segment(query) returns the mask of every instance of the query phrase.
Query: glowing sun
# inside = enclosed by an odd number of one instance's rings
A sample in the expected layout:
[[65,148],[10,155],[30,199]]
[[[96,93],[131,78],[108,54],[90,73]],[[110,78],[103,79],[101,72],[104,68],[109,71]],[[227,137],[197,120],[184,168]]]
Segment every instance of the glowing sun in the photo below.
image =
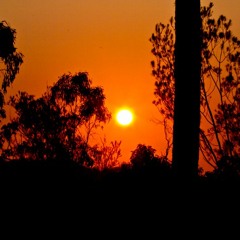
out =
[[132,123],[133,119],[133,114],[130,110],[126,109],[122,109],[118,111],[116,117],[117,122],[121,125],[126,126]]

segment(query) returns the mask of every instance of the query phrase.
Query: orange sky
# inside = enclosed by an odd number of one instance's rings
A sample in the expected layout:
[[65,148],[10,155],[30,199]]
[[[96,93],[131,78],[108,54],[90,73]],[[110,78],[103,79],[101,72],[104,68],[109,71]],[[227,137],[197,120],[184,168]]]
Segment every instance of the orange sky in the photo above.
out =
[[[155,28],[157,22],[167,23],[170,17],[174,15],[174,0],[164,0],[41,0],[0,0],[0,14],[1,20],[6,20],[11,26],[17,30],[17,47],[24,55],[24,62],[19,74],[9,92],[11,95],[19,90],[39,96],[63,74],[68,72],[75,73],[81,71],[87,71],[94,84],[103,86],[106,97],[106,105],[114,116],[116,110],[123,106],[127,106],[133,109],[135,114],[135,123],[126,128],[120,127],[114,119],[105,127],[104,132],[108,142],[116,140],[122,140],[122,161],[128,161],[132,151],[139,143],[149,145],[156,149],[158,154],[164,152],[165,144],[162,126],[154,123],[154,119],[159,119],[159,114],[156,108],[152,103],[154,87],[154,79],[151,75],[150,61],[154,59],[151,53],[151,45],[149,39]],[[214,15],[224,14],[233,20],[233,32],[239,36],[240,23],[239,18],[240,0],[214,0]],[[210,1],[204,0],[201,5],[207,5]]]

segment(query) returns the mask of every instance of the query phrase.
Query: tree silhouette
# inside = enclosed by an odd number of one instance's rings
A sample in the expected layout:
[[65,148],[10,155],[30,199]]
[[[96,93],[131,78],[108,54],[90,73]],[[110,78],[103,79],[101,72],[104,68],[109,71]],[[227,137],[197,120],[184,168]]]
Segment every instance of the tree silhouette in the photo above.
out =
[[120,165],[119,161],[118,160],[120,156],[121,158],[121,151],[120,147],[121,145],[121,141],[111,141],[109,146],[107,143],[106,137],[105,136],[103,140],[101,140],[101,144],[98,144],[94,146],[93,151],[94,165],[92,166],[98,169],[98,170],[102,170],[111,169],[115,167],[119,167]]
[[[223,168],[227,165],[231,165],[237,166],[235,159],[239,159],[240,151],[239,133],[240,129],[240,117],[239,113],[240,99],[239,85],[240,81],[239,74],[240,52],[239,54],[240,44],[239,39],[233,35],[230,29],[232,21],[221,15],[216,21],[212,16],[212,12],[213,4],[211,3],[206,7],[201,7],[202,29],[202,39],[201,54],[202,58],[201,79],[201,118],[200,141],[200,150],[204,159],[215,169]],[[158,108],[163,118],[160,122],[164,124],[165,134],[168,143],[167,152],[172,147],[172,129],[173,111],[175,91],[174,63],[175,59],[174,52],[174,45],[175,37],[174,33],[173,18],[171,18],[169,24],[164,24],[160,23],[156,25],[155,34],[153,34],[150,40],[153,46],[152,52],[156,60],[151,62],[153,68],[152,73],[156,80],[154,93],[156,98],[153,102]],[[188,69],[184,74],[188,75]],[[232,165],[230,163],[232,158]]]
[[151,165],[153,161],[157,159],[155,159],[155,154],[156,150],[150,146],[147,146],[142,144],[138,144],[137,148],[133,151],[132,152],[132,156],[131,154],[130,160],[131,164],[136,168],[144,168],[148,165]]
[[156,150],[150,146],[147,146],[143,144],[138,144],[136,148],[132,153],[131,157],[130,158],[130,162],[135,170],[141,170],[150,171],[150,175],[151,174],[155,171],[159,174],[159,170],[161,170],[161,173],[169,174],[170,172],[171,165],[166,157],[164,156],[161,157],[155,154]]
[[180,2],[180,0],[176,0],[175,3],[175,30],[176,34],[175,49],[174,76],[175,74],[175,90],[173,124],[173,153],[172,162],[174,170],[178,176],[189,177],[197,176],[198,170],[199,136],[200,114],[200,83],[201,61],[200,49],[201,43],[201,35],[200,0],[196,1],[189,0],[189,1]]
[[[101,87],[91,87],[92,83],[86,72],[80,72],[74,75],[66,74],[60,77],[58,81],[43,94],[43,96],[37,99],[25,92],[19,92],[16,96],[10,97],[10,105],[16,110],[16,117],[2,127],[1,135],[2,139],[1,147],[2,155],[4,159],[50,160],[54,159],[63,160],[72,160],[81,165],[88,166],[94,166],[94,161],[97,157],[103,159],[105,158],[101,154],[106,154],[107,150],[100,152],[98,145],[91,145],[90,140],[95,130],[110,120],[111,115],[105,105],[105,96]],[[118,150],[119,145],[111,147]],[[113,150],[112,154],[116,153]]]
[[0,69],[2,84],[0,91],[0,119],[6,117],[6,115],[5,111],[3,107],[5,103],[4,96],[7,92],[7,88],[12,84],[15,78],[17,73],[19,72],[20,66],[23,62],[23,54],[16,51],[17,50],[14,45],[15,44],[16,34],[16,30],[12,28],[8,25],[6,21],[1,21],[0,24]]

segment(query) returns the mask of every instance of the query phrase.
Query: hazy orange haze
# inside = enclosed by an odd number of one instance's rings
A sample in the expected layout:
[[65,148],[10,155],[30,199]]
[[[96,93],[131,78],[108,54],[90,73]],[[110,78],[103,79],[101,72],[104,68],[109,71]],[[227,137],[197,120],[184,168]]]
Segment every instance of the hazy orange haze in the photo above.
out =
[[[106,105],[114,116],[117,109],[126,106],[132,108],[135,114],[134,124],[124,128],[119,126],[113,118],[105,127],[104,132],[108,142],[115,140],[122,140],[122,161],[128,161],[132,151],[136,148],[138,143],[149,145],[156,149],[158,154],[164,153],[165,143],[163,131],[163,127],[153,122],[160,117],[156,107],[152,104],[154,87],[154,79],[151,75],[150,61],[153,60],[149,39],[155,28],[155,24],[159,22],[167,23],[170,17],[174,15],[174,1],[164,0],[44,0],[0,0],[0,14],[1,20],[6,20],[11,26],[17,30],[17,47],[24,55],[24,62],[19,74],[8,93],[14,94],[18,89],[40,97],[47,87],[57,81],[59,76],[67,72],[75,73],[79,71],[87,71],[94,84],[103,86],[106,97]],[[214,2],[214,15],[224,14],[233,20],[233,32],[239,36],[240,23],[239,18],[240,0],[223,0]],[[201,5],[207,5],[210,1],[204,0]]]

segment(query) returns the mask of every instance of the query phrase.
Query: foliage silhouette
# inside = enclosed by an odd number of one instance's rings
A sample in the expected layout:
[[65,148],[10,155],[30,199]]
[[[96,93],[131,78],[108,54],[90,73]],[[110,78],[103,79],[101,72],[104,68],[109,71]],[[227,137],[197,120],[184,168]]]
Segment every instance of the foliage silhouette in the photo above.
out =
[[8,25],[6,21],[1,21],[0,24],[0,71],[2,83],[0,93],[0,119],[6,117],[6,115],[5,111],[3,107],[5,103],[4,96],[7,92],[7,88],[12,84],[15,79],[16,76],[20,69],[20,66],[23,62],[23,54],[19,52],[15,51],[17,50],[15,46],[16,34],[16,30],[12,28]]
[[171,165],[167,158],[165,156],[161,156],[161,157],[155,154],[156,150],[150,146],[147,146],[143,144],[138,144],[135,150],[132,151],[132,154],[130,158],[130,162],[132,166],[133,171],[154,177],[158,176],[159,178],[162,177],[170,177],[171,175]]
[[135,150],[133,150],[130,158],[130,162],[133,166],[135,168],[143,168],[147,166],[154,166],[158,164],[162,164],[160,163],[163,162],[167,164],[169,164],[166,158],[165,160],[164,157],[160,157],[155,154],[156,150],[150,146],[147,146],[143,144],[138,144]]
[[[213,2],[206,7],[201,7],[202,29],[202,36],[203,40],[201,49],[202,57],[201,82],[201,118],[200,141],[200,150],[203,157],[213,169],[224,168],[228,166],[231,159],[237,159],[240,155],[240,140],[239,136],[240,126],[240,117],[239,113],[240,99],[240,93],[239,89],[240,79],[239,71],[240,67],[240,40],[232,33],[230,29],[232,22],[222,15],[216,21],[212,16]],[[153,102],[159,110],[162,118],[160,121],[164,126],[167,143],[167,149],[166,154],[167,156],[172,146],[172,127],[174,100],[175,83],[174,72],[174,43],[175,39],[174,30],[174,19],[170,18],[170,23],[166,24],[160,23],[156,25],[155,32],[150,38],[153,48],[151,53],[155,56],[155,60],[151,62],[152,68],[152,73],[156,80],[154,94],[156,98]]]
[[105,136],[103,140],[101,140],[101,144],[99,144],[95,145],[93,149],[94,161],[94,167],[100,170],[103,170],[115,168],[120,166],[119,157],[121,157],[121,151],[120,147],[121,145],[121,141],[111,141],[110,145],[107,144],[107,141]]
[[[90,140],[96,129],[102,127],[106,122],[110,120],[111,115],[105,105],[105,96],[101,87],[91,87],[92,83],[86,72],[80,72],[73,75],[69,74],[65,74],[51,87],[49,87],[42,97],[35,99],[33,95],[30,95],[25,92],[20,92],[15,96],[10,97],[9,105],[15,109],[16,117],[2,127],[1,132],[1,158],[8,159],[51,160],[55,159],[62,160],[72,160],[80,165],[87,166],[94,166],[98,167],[100,160],[110,165],[116,163],[120,153],[120,144],[113,145],[107,149],[103,147],[101,148],[97,145],[91,145]],[[112,156],[108,156],[107,160],[105,159],[107,154],[114,154],[118,151],[118,154],[110,164]]]

